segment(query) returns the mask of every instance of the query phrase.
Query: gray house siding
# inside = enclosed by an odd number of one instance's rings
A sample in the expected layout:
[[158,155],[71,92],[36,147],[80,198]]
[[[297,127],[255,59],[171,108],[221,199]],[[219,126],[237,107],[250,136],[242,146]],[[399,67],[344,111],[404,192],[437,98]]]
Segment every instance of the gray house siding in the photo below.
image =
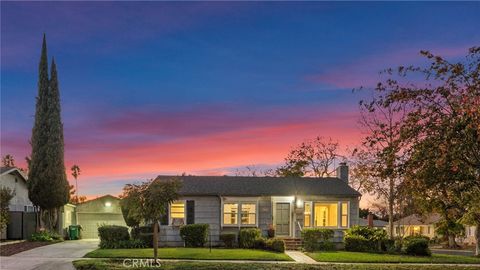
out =
[[258,216],[258,227],[259,227],[261,231],[263,236],[267,236],[267,232],[269,228],[273,223],[272,204],[271,197],[261,197],[259,201],[258,202]]
[[[209,224],[209,233],[212,244],[216,246],[220,243],[219,239],[220,231],[220,211],[221,207],[220,202],[220,198],[216,196],[197,196],[193,197],[182,197],[178,200],[191,200],[195,201],[195,206],[194,211],[195,215],[194,224]],[[184,246],[184,243],[180,236],[180,228],[176,226],[164,225],[160,225],[160,233],[159,246]]]
[[[327,227],[335,230],[334,241],[340,243],[343,239],[344,231],[349,227],[358,224],[358,210],[359,204],[358,199],[361,194],[351,188],[346,180],[329,177],[320,179],[316,178],[281,177],[242,177],[220,176],[177,176],[182,183],[182,187],[179,192],[182,201],[194,201],[195,224],[204,223],[210,225],[210,237],[212,245],[216,246],[222,244],[219,238],[222,233],[237,232],[244,226],[240,225],[223,225],[223,203],[238,203],[239,205],[256,203],[256,225],[261,231],[262,235],[266,236],[270,226],[278,227],[278,234],[289,238],[293,237],[300,238],[304,222],[304,201],[314,202],[338,203],[337,209],[341,209],[341,202],[348,202],[349,207],[348,214],[349,221],[347,227]],[[179,226],[162,225],[160,229],[160,246],[180,246],[184,245],[179,233]],[[170,181],[173,176],[160,176],[154,181]],[[337,210],[338,223],[341,219],[340,210]]]

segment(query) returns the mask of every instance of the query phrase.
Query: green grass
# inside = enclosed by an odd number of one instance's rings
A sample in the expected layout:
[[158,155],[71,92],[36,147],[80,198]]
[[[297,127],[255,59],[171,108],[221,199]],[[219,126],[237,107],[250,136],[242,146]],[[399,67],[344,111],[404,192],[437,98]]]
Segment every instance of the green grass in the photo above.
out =
[[[284,253],[279,253],[261,250],[243,249],[224,249],[216,248],[211,250],[211,253],[208,248],[160,248],[158,252],[160,259],[188,259],[211,260],[250,260],[273,261],[291,261],[292,259]],[[153,249],[148,248],[146,249],[98,249],[86,254],[85,257],[96,258],[153,258]]]
[[434,254],[430,257],[409,256],[405,255],[383,254],[367,253],[357,252],[338,251],[334,252],[320,252],[308,253],[308,255],[318,262],[346,262],[369,263],[437,263],[480,264],[480,258],[454,255]]
[[[173,270],[189,270],[193,269],[198,270],[281,270],[409,270],[413,269],[418,270],[475,270],[479,267],[469,266],[428,265],[416,265],[413,267],[410,265],[398,265],[400,264],[380,265],[370,264],[359,265],[337,264],[338,265],[327,264],[315,265],[297,264],[287,263],[289,264],[269,263],[227,263],[205,262],[161,262],[161,267],[150,268],[152,269]],[[121,260],[113,261],[115,260],[90,259],[92,260],[84,260],[74,261],[73,263],[77,270],[103,270],[148,269],[146,268],[125,268],[122,264]]]

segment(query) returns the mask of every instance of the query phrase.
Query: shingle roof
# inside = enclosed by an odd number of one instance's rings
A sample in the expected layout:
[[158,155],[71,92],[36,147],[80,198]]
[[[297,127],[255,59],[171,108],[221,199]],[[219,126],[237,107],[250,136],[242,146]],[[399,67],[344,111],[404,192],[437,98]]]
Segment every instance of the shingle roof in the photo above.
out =
[[21,177],[24,181],[27,181],[27,176],[19,169],[15,167],[0,167],[0,175],[9,174],[16,174]]
[[394,222],[395,225],[429,225],[434,224],[440,221],[442,217],[438,214],[434,213],[435,214],[429,214],[423,217],[419,215],[413,214],[409,216],[403,218],[399,220]]
[[[386,227],[388,224],[388,222],[381,220],[373,220],[373,226],[376,227]],[[362,226],[368,226],[368,220],[364,218],[360,218],[359,221],[359,225]]]
[[13,167],[0,167],[0,174],[2,174],[15,168]]
[[158,176],[155,180],[165,181],[176,177],[182,181],[182,187],[179,192],[182,195],[212,195],[235,196],[281,196],[304,195],[325,195],[338,196],[357,197],[362,195],[356,191],[341,180],[337,178],[312,178],[278,177],[255,177],[233,176]]

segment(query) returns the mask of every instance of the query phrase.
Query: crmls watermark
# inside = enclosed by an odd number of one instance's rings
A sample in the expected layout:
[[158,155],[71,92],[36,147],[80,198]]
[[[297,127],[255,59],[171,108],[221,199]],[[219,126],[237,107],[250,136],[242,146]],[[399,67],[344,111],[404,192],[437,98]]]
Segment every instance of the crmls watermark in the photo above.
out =
[[161,267],[161,264],[159,259],[124,259],[123,262],[123,267],[127,268],[147,267],[153,268],[154,267]]

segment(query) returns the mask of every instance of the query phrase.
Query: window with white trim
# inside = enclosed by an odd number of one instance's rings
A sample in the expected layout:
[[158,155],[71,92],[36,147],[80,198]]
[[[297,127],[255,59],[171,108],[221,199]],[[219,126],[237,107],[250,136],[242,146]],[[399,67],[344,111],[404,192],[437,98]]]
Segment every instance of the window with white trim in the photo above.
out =
[[314,205],[314,223],[316,227],[337,227],[338,221],[338,203],[331,203],[315,202]]
[[241,206],[241,224],[244,225],[255,225],[256,223],[256,204],[254,203],[242,203]]
[[223,210],[223,223],[226,225],[238,225],[238,203],[224,203]]
[[304,227],[311,227],[312,213],[312,203],[310,202],[305,202],[304,205]]
[[348,227],[348,203],[344,202],[342,202],[341,205],[341,227]]
[[174,226],[178,226],[186,224],[185,219],[186,215],[184,214],[186,213],[185,208],[185,201],[177,201],[170,204],[169,214],[170,218],[170,224]]
[[258,206],[256,202],[248,201],[242,202],[244,201],[235,201],[229,200],[231,201],[223,202],[223,213],[222,226],[257,226],[257,216]]

